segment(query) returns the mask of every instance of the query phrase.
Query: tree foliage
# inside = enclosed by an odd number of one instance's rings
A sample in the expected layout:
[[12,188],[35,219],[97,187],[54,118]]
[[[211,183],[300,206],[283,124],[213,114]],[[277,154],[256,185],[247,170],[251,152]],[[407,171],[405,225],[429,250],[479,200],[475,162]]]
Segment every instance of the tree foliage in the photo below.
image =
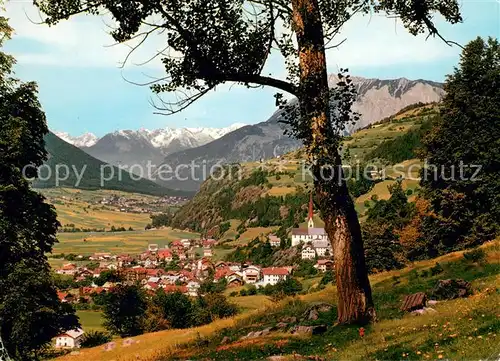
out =
[[365,156],[366,160],[378,158],[386,160],[391,164],[396,164],[411,159],[417,158],[419,149],[422,147],[422,140],[426,133],[430,130],[432,123],[436,117],[432,117],[431,119],[426,120],[419,126],[415,129],[410,130],[404,134],[383,142]]
[[[466,46],[462,54],[459,66],[447,79],[445,85],[446,95],[443,100],[442,115],[424,142],[424,155],[429,165],[422,175],[423,194],[430,203],[431,215],[423,220],[422,233],[430,250],[435,249],[438,253],[476,245],[493,238],[500,233],[500,180],[497,173],[500,168],[500,82],[500,46],[498,40],[477,38]],[[465,166],[460,170],[461,165]]]
[[[30,184],[23,174],[24,167],[28,165],[39,166],[47,156],[44,146],[43,136],[48,132],[45,117],[37,98],[37,87],[35,83],[23,83],[13,77],[12,66],[15,62],[14,58],[0,51],[0,227],[0,330],[2,338],[11,357],[21,360],[37,359],[41,350],[60,332],[78,327],[79,323],[72,307],[59,301],[45,254],[51,252],[56,239],[56,232],[59,225],[54,208],[46,203],[44,197],[30,189]],[[0,47],[4,40],[9,38],[12,30],[4,17],[0,17]],[[25,173],[26,177],[35,177],[37,173],[32,170]]]
[[403,266],[403,254],[397,233],[406,226],[411,220],[415,211],[414,203],[408,202],[407,196],[403,189],[401,180],[399,180],[388,188],[391,195],[388,200],[376,200],[374,205],[367,211],[367,220],[362,227],[365,245],[365,254],[368,269],[373,272],[399,268]]
[[137,286],[129,286],[119,285],[104,296],[104,303],[103,307],[104,317],[104,325],[107,330],[122,337],[139,335],[143,332],[143,318],[146,312],[147,306],[146,296],[143,290]]

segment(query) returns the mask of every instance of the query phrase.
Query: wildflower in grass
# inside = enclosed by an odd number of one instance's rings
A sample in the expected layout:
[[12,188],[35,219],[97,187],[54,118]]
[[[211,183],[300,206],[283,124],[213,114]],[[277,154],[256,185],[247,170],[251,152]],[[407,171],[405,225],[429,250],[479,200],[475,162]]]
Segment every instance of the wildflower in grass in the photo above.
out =
[[439,354],[438,357],[438,359],[442,359],[444,356],[441,354]]
[[362,326],[360,329],[359,327],[359,335],[362,339],[363,338],[365,334],[365,330]]

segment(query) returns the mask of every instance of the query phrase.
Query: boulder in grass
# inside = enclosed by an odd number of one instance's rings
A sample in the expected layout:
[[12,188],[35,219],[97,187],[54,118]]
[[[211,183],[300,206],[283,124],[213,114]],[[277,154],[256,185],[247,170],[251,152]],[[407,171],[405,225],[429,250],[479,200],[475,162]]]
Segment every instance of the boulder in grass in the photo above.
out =
[[322,334],[326,332],[327,331],[327,327],[326,325],[306,326],[298,325],[300,326],[295,326],[291,331],[292,334],[298,334],[317,335]]
[[433,297],[438,300],[449,300],[459,298],[467,297],[472,294],[472,287],[470,283],[462,279],[448,279],[446,280],[439,280],[434,289],[432,293]]

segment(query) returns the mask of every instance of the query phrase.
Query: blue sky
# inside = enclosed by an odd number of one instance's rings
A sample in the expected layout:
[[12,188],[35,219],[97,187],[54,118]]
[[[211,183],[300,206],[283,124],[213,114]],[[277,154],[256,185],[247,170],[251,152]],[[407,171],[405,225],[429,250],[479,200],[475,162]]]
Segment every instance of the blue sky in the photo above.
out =
[[[162,39],[154,38],[137,52],[122,70],[119,66],[129,50],[123,45],[113,46],[111,37],[106,33],[111,20],[96,17],[82,16],[61,23],[51,28],[33,23],[41,18],[29,1],[12,1],[7,3],[7,16],[16,31],[14,38],[6,44],[6,50],[15,55],[18,60],[16,67],[17,76],[23,80],[36,81],[39,85],[41,103],[47,115],[49,127],[54,130],[67,132],[75,136],[88,131],[100,136],[117,129],[128,129],[172,127],[223,127],[238,122],[250,124],[266,120],[274,110],[274,89],[248,89],[238,86],[222,86],[181,113],[168,117],[155,114],[150,100],[155,97],[148,87],[142,87],[128,83],[124,78],[138,82],[147,82],[150,76],[162,76],[162,70],[159,64],[154,62],[144,66],[134,66],[149,58],[162,44]],[[356,18],[347,25],[342,34],[347,40],[340,49],[331,50],[327,53],[329,72],[337,72],[339,67],[348,67],[352,75],[385,79],[401,77],[442,81],[458,62],[460,51],[458,47],[450,48],[438,39],[425,40],[425,36],[412,37],[397,21],[379,16]],[[500,0],[465,1],[461,2],[464,23],[453,26],[438,19],[436,24],[446,38],[464,44],[478,36],[500,36]],[[280,57],[272,57],[265,71],[282,78],[284,74]]]

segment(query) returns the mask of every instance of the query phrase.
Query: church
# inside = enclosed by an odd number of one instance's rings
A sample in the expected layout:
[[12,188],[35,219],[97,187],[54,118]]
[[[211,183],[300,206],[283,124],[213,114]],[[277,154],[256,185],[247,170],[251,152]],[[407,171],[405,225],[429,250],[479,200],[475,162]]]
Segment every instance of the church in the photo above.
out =
[[296,228],[292,229],[292,246],[296,246],[302,243],[307,243],[312,242],[313,246],[318,243],[324,244],[326,241],[329,245],[330,243],[328,236],[324,228],[316,228],[314,224],[313,215],[313,206],[312,195],[311,193],[309,204],[308,220],[307,224],[307,228]]

